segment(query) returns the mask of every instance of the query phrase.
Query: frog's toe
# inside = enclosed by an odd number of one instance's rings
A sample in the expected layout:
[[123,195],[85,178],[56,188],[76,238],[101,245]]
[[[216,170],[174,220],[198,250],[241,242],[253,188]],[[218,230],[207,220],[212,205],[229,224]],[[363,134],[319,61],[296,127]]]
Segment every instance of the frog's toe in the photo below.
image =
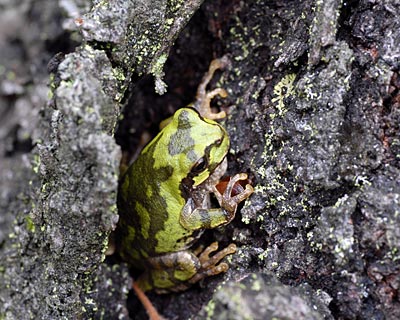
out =
[[218,186],[213,186],[213,191],[217,199],[222,207],[229,212],[232,213],[232,218],[234,217],[234,213],[236,212],[238,204],[248,198],[254,191],[253,187],[248,183],[244,186],[239,182],[248,180],[248,177],[246,173],[240,173],[230,178],[224,189],[220,192],[217,187]]
[[198,257],[201,265],[200,269],[197,272],[189,281],[192,285],[193,284],[209,276],[213,276],[227,271],[229,268],[228,264],[224,262],[218,263],[226,256],[232,254],[236,252],[236,244],[231,244],[217,253],[210,257],[210,254],[218,249],[218,242],[214,242],[205,249]]
[[227,255],[232,254],[236,252],[236,245],[232,243],[222,250],[218,252],[210,258],[209,254],[218,250],[218,242],[214,242],[209,246],[200,254],[199,258],[202,268],[207,268],[210,266],[214,266]]
[[192,278],[191,278],[189,282],[192,284],[196,283],[201,280],[207,277],[216,275],[226,272],[229,268],[228,264],[224,262],[221,262],[221,263],[215,266],[213,266],[198,273]]

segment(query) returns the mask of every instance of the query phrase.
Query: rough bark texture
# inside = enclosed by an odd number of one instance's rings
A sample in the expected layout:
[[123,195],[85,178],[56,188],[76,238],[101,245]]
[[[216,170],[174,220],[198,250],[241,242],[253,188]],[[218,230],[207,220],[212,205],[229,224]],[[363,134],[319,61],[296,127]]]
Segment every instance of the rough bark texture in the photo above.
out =
[[[169,48],[181,29],[201,3],[195,1],[170,3],[164,2],[125,1],[97,2],[91,5],[77,2],[44,2],[6,3],[2,9],[4,34],[2,39],[7,50],[3,64],[2,95],[3,99],[2,162],[2,224],[0,317],[8,319],[28,319],[127,318],[126,296],[130,283],[127,268],[124,264],[104,264],[108,238],[118,219],[116,201],[120,155],[120,149],[113,136],[131,77],[150,72],[157,78],[158,90],[162,89],[162,66]],[[61,38],[61,14],[66,11],[82,29],[82,43],[73,50],[73,38],[79,34],[71,30],[64,43]],[[46,105],[45,87],[48,77],[44,63],[50,57],[46,45],[53,50],[58,42],[74,52],[56,55],[49,63],[51,97]],[[37,28],[36,32],[25,29],[24,15]],[[26,51],[31,60],[24,61],[25,55],[15,56],[17,50]],[[65,20],[65,28],[72,27],[72,21]],[[31,141],[35,148],[27,155]],[[48,39],[34,43],[39,36]],[[61,39],[53,39],[57,30]],[[36,107],[33,112],[27,113],[32,107]],[[36,56],[42,54],[42,62]],[[35,74],[35,62],[39,71]],[[12,21],[20,15],[20,20]]]
[[[201,1],[81,1],[3,1],[0,5],[0,249],[0,319],[147,318],[134,295],[126,297],[130,280],[127,266],[116,257],[104,259],[108,236],[115,227],[118,216],[115,204],[121,147],[125,154],[134,154],[140,146],[143,132],[155,133],[159,121],[193,100],[196,87],[212,58],[228,54],[232,63],[212,85],[224,87],[230,96],[214,103],[230,112],[225,124],[231,137],[230,172],[248,171],[257,190],[230,225],[208,233],[206,238],[226,243],[233,240],[240,248],[230,261],[231,268],[226,275],[211,278],[183,293],[163,296],[148,295],[166,318],[227,319],[400,319],[400,228],[400,101],[399,97],[400,37],[400,5],[392,1],[207,1],[197,10]],[[119,117],[125,105],[123,121]],[[215,289],[223,279],[226,283]]]

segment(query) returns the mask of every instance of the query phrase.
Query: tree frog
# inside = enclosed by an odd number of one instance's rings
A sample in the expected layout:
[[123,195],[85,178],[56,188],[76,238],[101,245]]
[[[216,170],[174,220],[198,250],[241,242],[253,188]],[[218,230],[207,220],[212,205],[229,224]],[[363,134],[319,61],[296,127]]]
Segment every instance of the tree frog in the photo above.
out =
[[[226,256],[236,251],[236,246],[232,244],[211,256],[209,255],[219,249],[216,241],[204,249],[191,250],[192,246],[205,229],[214,228],[228,223],[234,218],[238,204],[253,194],[253,188],[248,184],[238,192],[232,193],[235,185],[247,179],[247,174],[243,173],[236,174],[231,178],[222,192],[218,191],[216,186],[227,169],[226,157],[229,149],[229,138],[225,129],[214,120],[225,118],[225,112],[213,113],[210,107],[210,101],[215,95],[226,96],[226,91],[220,87],[207,93],[206,87],[216,70],[225,67],[228,59],[222,58],[212,61],[209,69],[198,88],[195,102],[187,107],[178,110],[159,133],[142,151],[136,160],[127,170],[121,179],[118,197],[120,219],[117,243],[121,256],[135,267],[143,269],[143,273],[135,283],[144,291],[154,289],[159,293],[185,290],[191,285],[206,277],[224,272],[228,269],[228,265],[220,261]],[[210,194],[214,194],[220,207],[216,208],[211,207]]]

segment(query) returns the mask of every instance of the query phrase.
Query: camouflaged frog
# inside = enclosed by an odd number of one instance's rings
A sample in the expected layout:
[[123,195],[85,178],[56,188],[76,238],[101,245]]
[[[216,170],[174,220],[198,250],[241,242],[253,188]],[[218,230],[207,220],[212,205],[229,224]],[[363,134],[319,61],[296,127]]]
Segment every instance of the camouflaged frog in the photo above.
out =
[[[218,251],[218,243],[214,242],[204,250],[191,250],[192,245],[205,230],[227,224],[234,218],[238,205],[252,194],[253,188],[248,184],[238,192],[232,192],[239,183],[247,180],[247,174],[241,173],[234,175],[220,193],[216,187],[227,168],[226,158],[229,148],[229,138],[225,129],[214,120],[225,118],[225,112],[213,113],[210,108],[210,101],[215,95],[226,96],[225,90],[219,88],[207,93],[206,87],[216,70],[225,66],[228,61],[224,58],[213,60],[208,71],[198,89],[196,101],[188,107],[177,110],[157,136],[144,148],[136,160],[125,173],[121,180],[118,201],[120,218],[119,225],[119,250],[122,257],[136,267],[144,270],[136,284],[144,291],[154,289],[159,293],[185,290],[192,284],[208,276],[214,275],[227,271],[228,265],[220,260],[236,251],[236,246],[232,244],[210,257],[210,253]],[[210,200],[210,193],[215,195],[221,207],[213,209]]]

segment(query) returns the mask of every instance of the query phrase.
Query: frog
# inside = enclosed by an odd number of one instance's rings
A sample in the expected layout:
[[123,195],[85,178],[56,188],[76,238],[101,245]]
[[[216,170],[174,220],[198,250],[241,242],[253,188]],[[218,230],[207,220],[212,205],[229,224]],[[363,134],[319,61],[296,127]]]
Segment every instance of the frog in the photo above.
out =
[[[195,101],[186,107],[178,109],[168,121],[163,123],[161,131],[146,145],[137,158],[121,177],[118,195],[118,205],[119,215],[117,245],[121,257],[137,269],[144,270],[135,283],[143,291],[155,290],[156,294],[183,291],[204,278],[226,272],[230,268],[226,262],[220,262],[223,258],[236,252],[236,245],[232,243],[218,252],[218,242],[213,242],[207,248],[193,247],[204,231],[229,224],[235,216],[238,205],[250,196],[253,192],[246,173],[239,173],[230,178],[222,190],[216,187],[227,169],[227,155],[229,151],[230,141],[227,131],[216,121],[226,117],[225,111],[215,112],[211,109],[210,102],[216,96],[227,97],[227,92],[222,88],[217,88],[208,92],[206,88],[216,70],[225,68],[228,63],[227,58],[223,57],[212,61],[198,88]],[[245,187],[238,192],[231,192],[235,187],[246,180]],[[213,205],[210,199],[213,194],[219,205]]]

